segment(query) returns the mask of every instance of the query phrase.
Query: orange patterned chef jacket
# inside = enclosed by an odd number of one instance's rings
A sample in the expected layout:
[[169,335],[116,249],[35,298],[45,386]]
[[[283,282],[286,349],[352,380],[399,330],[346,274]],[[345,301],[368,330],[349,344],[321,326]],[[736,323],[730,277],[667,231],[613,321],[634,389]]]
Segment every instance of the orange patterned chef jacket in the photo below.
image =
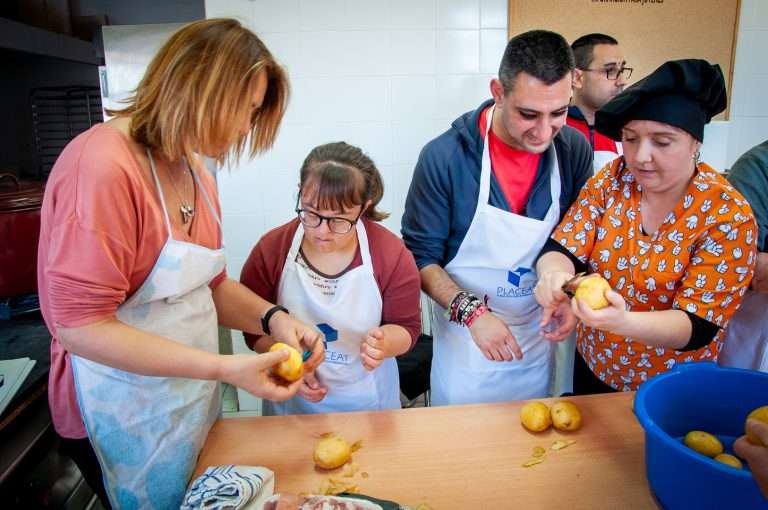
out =
[[620,157],[589,180],[552,237],[589,267],[589,273],[600,273],[625,300],[630,311],[685,310],[721,327],[713,341],[698,350],[682,352],[667,348],[654,347],[605,331],[578,324],[577,348],[595,375],[602,381],[617,390],[630,391],[652,376],[670,369],[678,362],[716,359],[722,343],[723,329],[734,314],[752,277],[756,256],[757,227],[749,204],[725,179],[709,166],[701,163],[685,194],[654,234],[644,235],[639,210],[641,188]]

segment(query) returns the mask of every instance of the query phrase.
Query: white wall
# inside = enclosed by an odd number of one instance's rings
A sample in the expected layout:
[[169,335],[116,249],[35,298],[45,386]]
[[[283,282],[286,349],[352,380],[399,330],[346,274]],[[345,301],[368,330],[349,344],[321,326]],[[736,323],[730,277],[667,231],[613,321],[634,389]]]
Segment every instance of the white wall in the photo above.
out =
[[737,44],[733,86],[731,101],[731,114],[728,138],[726,162],[728,169],[742,153],[768,138],[768,62],[766,58],[768,51],[768,0],[742,0]]
[[[417,155],[425,143],[449,127],[451,120],[489,97],[488,83],[495,74],[506,42],[507,0],[206,0],[206,17],[235,16],[260,35],[288,71],[293,89],[290,105],[275,148],[257,160],[241,162],[239,168],[218,173],[230,275],[237,277],[251,247],[265,231],[292,218],[299,168],[308,151],[317,144],[340,140],[361,146],[373,158],[383,173],[385,184],[383,209],[393,214],[384,224],[398,233],[406,194]],[[768,52],[768,0],[742,0],[730,122],[713,122],[706,130],[703,159],[719,169],[728,168],[743,151],[768,137],[768,129],[762,126],[768,116],[768,103],[760,93],[768,89],[768,70],[760,56]],[[235,351],[246,350],[238,333],[234,335]],[[256,406],[241,393],[241,407]]]
[[[293,218],[300,164],[311,148],[322,143],[341,140],[358,145],[372,157],[384,176],[385,190],[382,209],[393,214],[384,224],[398,234],[406,194],[414,164],[423,145],[449,127],[453,119],[490,96],[488,84],[497,71],[506,42],[507,11],[506,0],[206,0],[206,17],[229,16],[238,18],[257,33],[288,71],[293,91],[290,104],[274,150],[254,161],[242,161],[238,169],[219,173],[229,273],[236,278],[252,246],[265,231]],[[241,408],[257,408],[253,399],[240,392]],[[233,338],[235,351],[246,350],[238,333]]]

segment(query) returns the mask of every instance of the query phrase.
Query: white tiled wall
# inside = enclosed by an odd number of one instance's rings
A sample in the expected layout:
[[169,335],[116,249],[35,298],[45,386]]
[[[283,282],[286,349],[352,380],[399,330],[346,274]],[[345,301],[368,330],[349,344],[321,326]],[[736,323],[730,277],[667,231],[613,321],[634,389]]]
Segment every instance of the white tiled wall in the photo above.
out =
[[[489,95],[488,83],[495,74],[507,39],[507,0],[206,0],[206,17],[235,16],[260,35],[291,76],[292,99],[275,148],[262,157],[219,173],[219,180],[227,246],[229,273],[236,278],[251,247],[265,231],[292,218],[300,164],[312,146],[340,139],[360,146],[376,161],[386,181],[383,208],[393,214],[384,224],[398,233],[406,193],[417,156],[425,143],[446,129],[457,115],[474,108]],[[703,158],[718,169],[728,168],[743,151],[768,137],[768,100],[764,97],[768,82],[768,68],[761,57],[768,51],[768,0],[742,0],[730,122],[714,122],[706,128]],[[241,408],[257,409],[256,399],[240,393]],[[235,334],[235,351],[246,351],[240,335]]]
[[726,156],[727,168],[745,151],[768,138],[768,67],[765,56],[768,51],[768,0],[742,0],[739,27],[731,104],[731,113]]
[[[453,119],[490,96],[489,81],[496,73],[506,42],[507,8],[504,0],[206,0],[206,17],[228,16],[237,18],[256,32],[288,71],[293,93],[276,145],[267,155],[218,173],[223,212],[229,274],[236,278],[252,246],[267,229],[280,225],[293,216],[300,164],[311,148],[325,142],[343,140],[362,147],[378,165],[384,177],[385,191],[382,209],[392,213],[385,225],[398,234],[405,196],[419,151],[427,142],[449,127]],[[258,401],[241,391],[239,395],[241,409],[258,409]],[[235,352],[246,351],[240,334],[233,334]]]

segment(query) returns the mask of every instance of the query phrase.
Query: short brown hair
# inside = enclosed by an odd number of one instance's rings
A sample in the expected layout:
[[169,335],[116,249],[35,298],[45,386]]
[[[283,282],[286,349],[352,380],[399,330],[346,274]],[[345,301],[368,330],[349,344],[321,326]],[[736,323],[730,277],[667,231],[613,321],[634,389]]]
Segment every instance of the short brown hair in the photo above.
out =
[[571,44],[571,48],[574,55],[575,63],[575,67],[581,70],[587,70],[592,62],[594,54],[594,47],[598,45],[618,45],[618,41],[614,38],[608,35],[600,33],[592,33],[580,37]]
[[516,78],[521,73],[526,73],[547,85],[551,85],[563,79],[574,70],[574,58],[572,52],[565,39],[559,34],[544,30],[532,30],[512,37],[508,42],[499,67],[499,79],[502,84],[505,95],[510,93],[513,89]]
[[374,163],[360,148],[343,142],[334,142],[315,147],[306,158],[300,171],[300,195],[306,184],[315,188],[313,192],[316,208],[323,208],[344,210],[371,201],[371,205],[366,210],[363,216],[374,221],[381,221],[390,215],[375,209],[383,197],[384,187],[382,177]]
[[[221,18],[193,22],[176,31],[153,58],[127,107],[117,110],[106,110],[110,115],[131,116],[131,137],[138,142],[161,151],[171,162],[184,158],[191,159],[194,153],[213,148],[229,151],[234,147],[236,159],[243,153],[247,139],[239,131],[250,111],[250,101],[258,72],[266,71],[267,89],[262,106],[252,116],[250,134],[250,155],[254,156],[272,147],[287,105],[289,90],[286,74],[260,39],[234,19]],[[221,165],[227,158],[227,152],[216,157]]]

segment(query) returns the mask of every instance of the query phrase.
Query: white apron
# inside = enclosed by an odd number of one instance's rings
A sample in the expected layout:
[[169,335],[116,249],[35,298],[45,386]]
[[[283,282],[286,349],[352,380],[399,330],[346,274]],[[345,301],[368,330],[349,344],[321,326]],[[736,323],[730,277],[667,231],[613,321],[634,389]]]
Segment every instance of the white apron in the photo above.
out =
[[[72,365],[79,404],[88,435],[102,468],[105,486],[112,507],[116,509],[165,509],[179,508],[204,441],[211,426],[219,414],[220,398],[218,383],[213,381],[145,376],[120,370],[72,354]],[[168,238],[150,274],[139,289],[117,309],[117,319],[138,329],[174,340],[186,345],[214,353],[218,352],[217,316],[209,283],[226,266],[223,249],[212,250],[199,245],[173,239],[170,221],[152,156],[148,150],[150,165],[165,217]],[[202,184],[195,174],[196,180],[211,213],[219,220]]]
[[740,307],[733,318],[729,322],[726,330],[723,349],[719,355],[718,362],[721,366],[757,370],[768,372],[768,319],[766,319],[766,310],[768,310],[768,293],[747,291],[744,296]]
[[293,316],[307,323],[313,324],[325,334],[326,357],[316,370],[317,377],[329,390],[321,402],[312,403],[298,396],[284,402],[264,401],[264,415],[307,414],[352,411],[395,409],[400,408],[399,377],[395,358],[388,358],[375,370],[369,371],[361,364],[360,347],[368,331],[381,325],[382,309],[382,298],[373,272],[367,236],[363,221],[357,221],[356,230],[363,264],[340,276],[335,294],[329,297],[316,287],[306,269],[296,262],[304,235],[304,227],[299,223],[281,275],[276,302],[288,308]]
[[560,179],[556,151],[551,149],[550,188],[552,204],[542,221],[498,209],[488,204],[492,172],[487,140],[495,106],[487,116],[486,133],[477,206],[473,219],[456,255],[444,269],[460,288],[471,292],[479,297],[488,296],[488,305],[510,328],[524,354],[523,360],[493,361],[486,359],[473,340],[468,328],[449,322],[440,306],[433,307],[434,352],[431,373],[431,397],[433,405],[442,405],[504,401],[542,397],[548,394],[552,365],[552,344],[540,335],[541,308],[536,302],[533,291],[536,281],[534,261],[559,219]]

